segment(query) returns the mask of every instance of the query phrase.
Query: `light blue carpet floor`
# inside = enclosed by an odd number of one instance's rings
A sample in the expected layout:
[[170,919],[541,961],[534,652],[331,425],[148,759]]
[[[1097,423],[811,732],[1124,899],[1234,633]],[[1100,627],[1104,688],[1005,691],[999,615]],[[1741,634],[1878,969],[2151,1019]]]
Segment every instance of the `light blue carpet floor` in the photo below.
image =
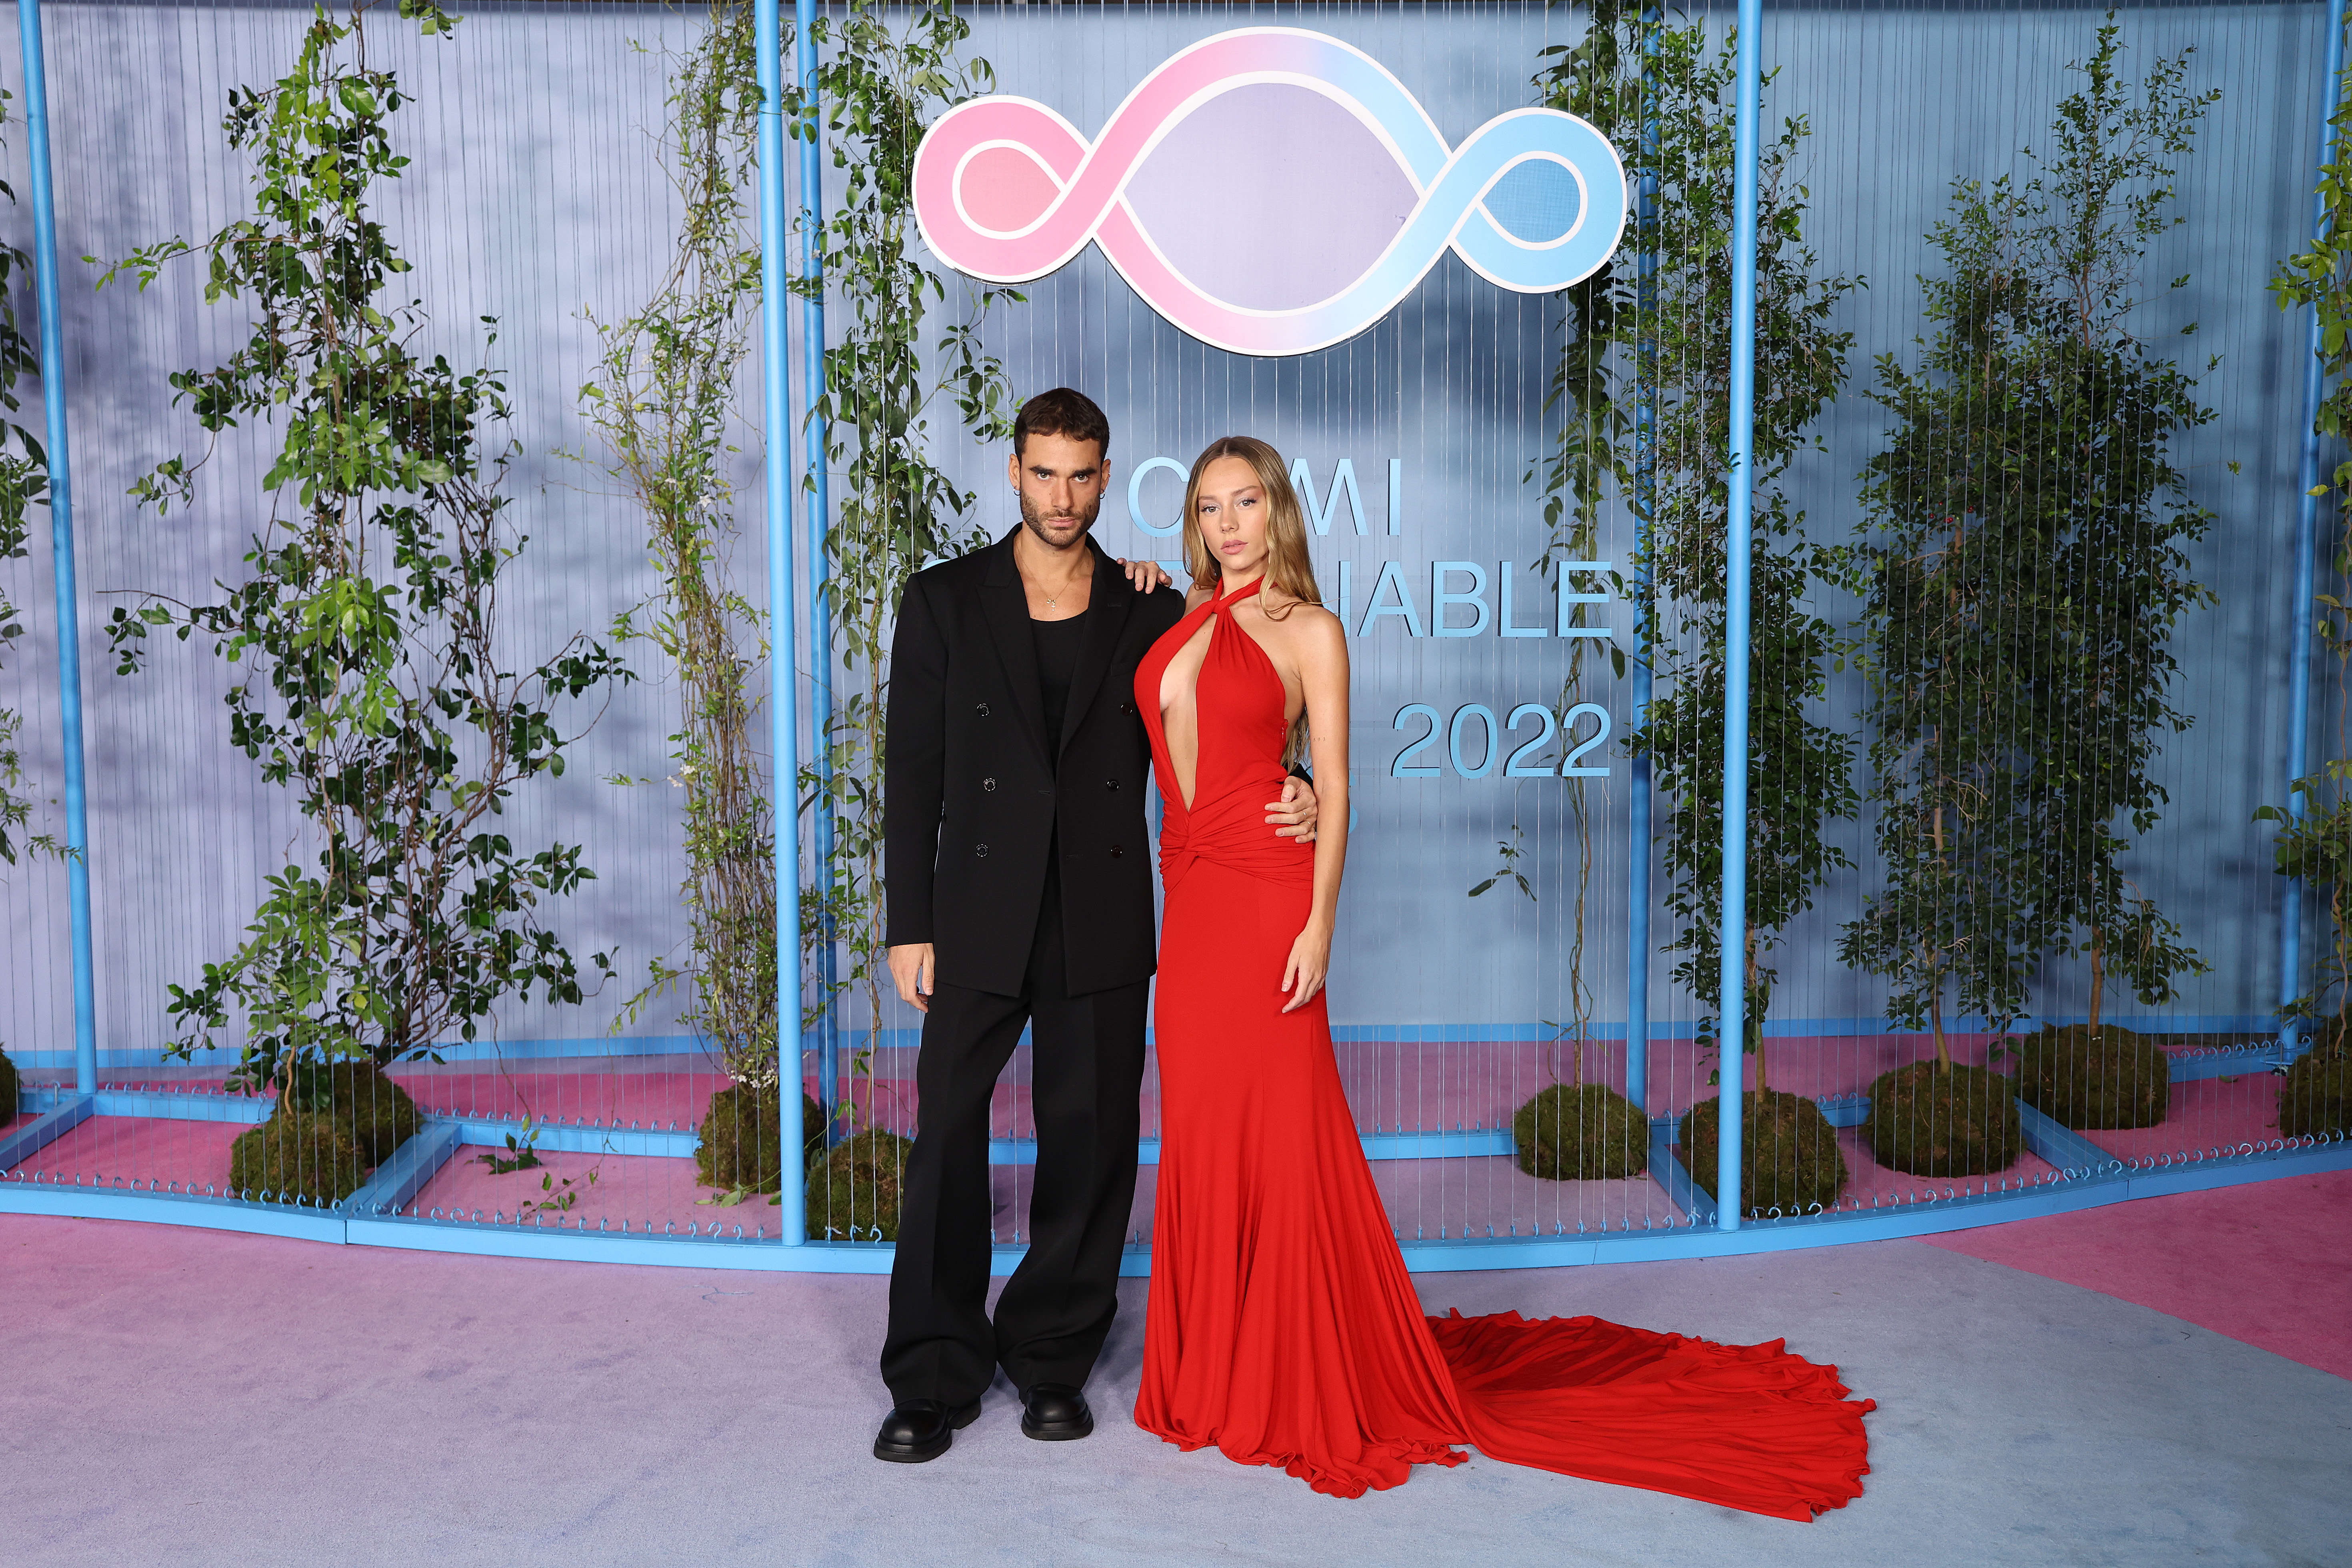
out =
[[1866,1496],[1808,1526],[1473,1459],[1357,1501],[1321,1498],[1286,1476],[1167,1447],[1132,1427],[1144,1286],[1136,1280],[1091,1391],[1102,1426],[1084,1443],[1029,1442],[1002,1384],[978,1423],[930,1466],[882,1466],[866,1450],[886,1400],[872,1373],[882,1331],[885,1281],[445,1258],[97,1222],[0,1218],[0,1563],[52,1568],[305,1565],[978,1564],[1855,1564],[2352,1565],[2352,1384],[2115,1299],[1911,1242],[1748,1258],[1419,1279],[1427,1307],[1602,1317],[1740,1342],[1781,1337],[1876,1402]]

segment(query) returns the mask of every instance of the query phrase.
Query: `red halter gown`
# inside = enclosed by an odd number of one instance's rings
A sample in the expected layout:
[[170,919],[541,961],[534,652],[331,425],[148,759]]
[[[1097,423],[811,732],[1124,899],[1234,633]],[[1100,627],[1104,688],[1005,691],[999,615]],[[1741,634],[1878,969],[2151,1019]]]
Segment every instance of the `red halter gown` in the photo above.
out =
[[[1198,606],[1150,650],[1135,677],[1164,805],[1160,858],[1166,895],[1155,1011],[1163,1126],[1138,1425],[1188,1450],[1213,1444],[1236,1462],[1279,1466],[1321,1492],[1348,1497],[1402,1484],[1414,1464],[1460,1464],[1465,1443],[1497,1459],[1801,1521],[1858,1497],[1868,1461],[1863,1401],[1849,1401],[1834,1368],[1804,1362],[1773,1344],[1734,1347],[1595,1320],[1425,1317],[1370,1173],[1334,1059],[1324,996],[1285,1015],[1281,973],[1311,906],[1313,847],[1276,836],[1263,808],[1282,791],[1286,693],[1268,657],[1223,608],[1256,591],[1255,583]],[[1195,692],[1199,739],[1194,799],[1186,805],[1171,763],[1160,708],[1162,674],[1207,619],[1214,621]]]

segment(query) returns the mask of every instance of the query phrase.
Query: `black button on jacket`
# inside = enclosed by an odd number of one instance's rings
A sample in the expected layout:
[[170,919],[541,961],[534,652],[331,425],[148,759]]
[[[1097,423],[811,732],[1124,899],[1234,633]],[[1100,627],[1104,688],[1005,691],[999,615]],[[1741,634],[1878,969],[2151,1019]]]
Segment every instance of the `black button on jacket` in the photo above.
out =
[[903,595],[894,637],[885,780],[887,942],[934,943],[940,981],[998,994],[1020,993],[1042,899],[1049,843],[1058,830],[1068,979],[1074,995],[1143,981],[1156,967],[1151,856],[1123,854],[1124,846],[1147,843],[1143,784],[1150,766],[1148,737],[1131,695],[1137,665],[1154,642],[1182,617],[1183,596],[1171,588],[1139,595],[1112,559],[1089,540],[1095,572],[1089,616],[1061,735],[1045,735],[1027,605],[1012,551],[1017,528],[994,544],[915,574]]

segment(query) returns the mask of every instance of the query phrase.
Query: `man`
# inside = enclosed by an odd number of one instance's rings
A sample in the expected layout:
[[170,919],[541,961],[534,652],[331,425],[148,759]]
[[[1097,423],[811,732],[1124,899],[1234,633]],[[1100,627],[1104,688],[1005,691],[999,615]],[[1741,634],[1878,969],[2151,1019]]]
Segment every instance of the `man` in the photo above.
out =
[[[1084,1438],[1094,1426],[1082,1390],[1116,1312],[1116,1282],[1135,1188],[1148,986],[1155,963],[1151,856],[1143,809],[1150,747],[1131,686],[1140,657],[1182,616],[1183,599],[1149,563],[1135,567],[1135,585],[1089,536],[1109,479],[1108,420],[1084,395],[1063,387],[1029,399],[1017,416],[1008,472],[1023,521],[999,542],[914,575],[900,604],[893,651],[886,793],[887,941],[898,995],[925,1015],[918,1072],[919,1132],[907,1167],[881,1372],[895,1403],[874,1444],[877,1458],[908,1464],[934,1459],[973,1418],[999,1364],[1022,1397],[1024,1432],[1043,1441]],[[985,1310],[993,1215],[987,1152],[989,1097],[1025,1025],[1032,1026],[1037,1145],[1027,1254],[1002,1293],[992,1325]],[[1313,793],[1293,781],[1267,817],[1286,836],[1312,837]]]

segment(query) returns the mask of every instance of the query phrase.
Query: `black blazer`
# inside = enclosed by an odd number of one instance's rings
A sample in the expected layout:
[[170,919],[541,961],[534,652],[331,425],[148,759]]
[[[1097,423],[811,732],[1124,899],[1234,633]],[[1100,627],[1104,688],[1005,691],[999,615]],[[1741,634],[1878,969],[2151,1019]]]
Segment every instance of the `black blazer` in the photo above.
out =
[[1132,689],[1139,659],[1183,616],[1183,596],[1171,587],[1141,595],[1091,539],[1096,579],[1061,736],[1045,736],[1028,606],[1012,552],[1017,527],[994,544],[919,573],[908,582],[896,625],[887,718],[884,823],[887,943],[933,942],[940,982],[1005,995],[1022,991],[1041,904],[1050,842],[1058,832],[1068,984],[1074,996],[1146,980],[1156,967],[1151,855],[1143,809],[1150,752]]

